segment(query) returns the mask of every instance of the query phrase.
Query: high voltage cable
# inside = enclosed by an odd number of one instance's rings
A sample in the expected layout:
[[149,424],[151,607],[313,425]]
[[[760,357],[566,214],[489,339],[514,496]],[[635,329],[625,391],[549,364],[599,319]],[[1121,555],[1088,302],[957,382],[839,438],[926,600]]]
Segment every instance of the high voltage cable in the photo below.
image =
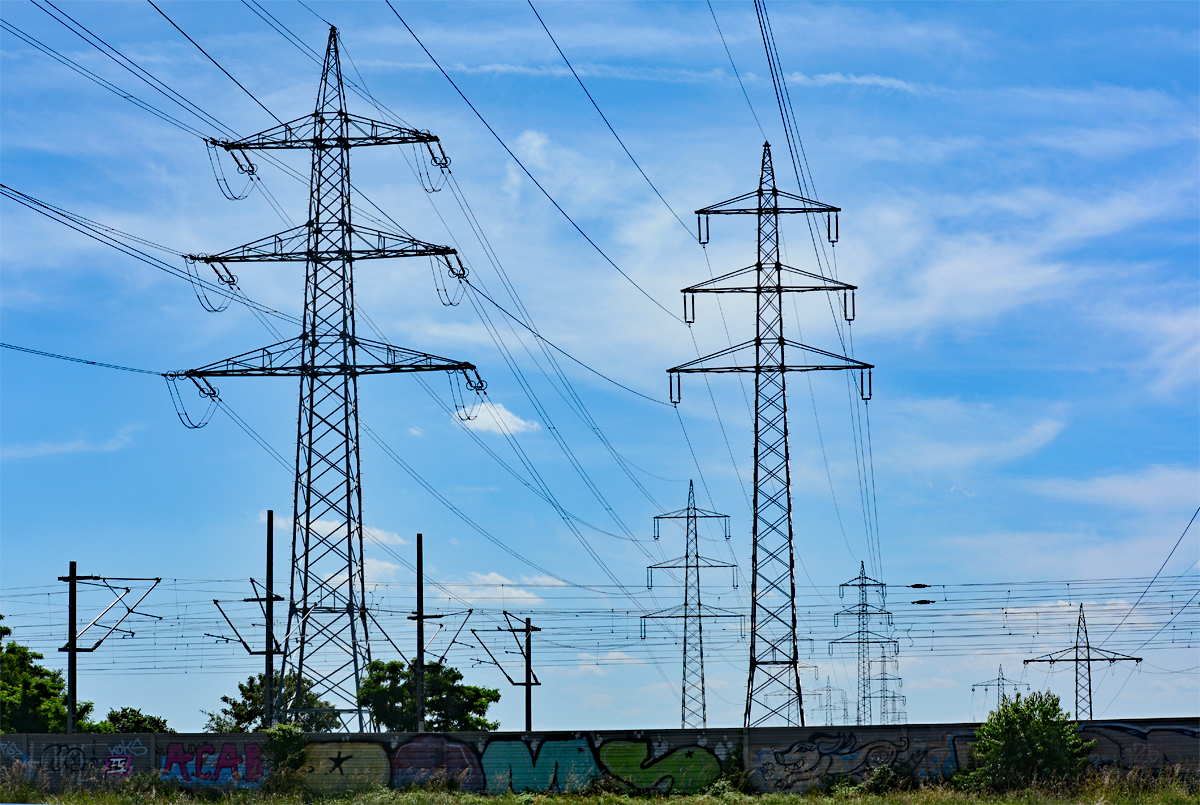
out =
[[43,351],[7,343],[0,343],[0,347],[51,358],[72,362],[130,372],[161,376],[163,373],[142,369],[123,366],[78,358]]
[[1158,570],[1145,589],[1118,624],[1100,644],[1101,647],[1125,622],[1128,617],[1141,602],[1145,595],[1151,588],[1181,543],[1200,513],[1200,508],[1199,506],[1185,527],[1181,535]]
[[699,236],[693,234],[689,227],[678,215],[645,172],[617,133],[608,119],[604,114],[557,42],[531,0],[527,0],[528,4],[562,59],[593,106],[626,154],[654,192],[688,234],[690,238],[694,238],[699,242]]
[[712,6],[711,0],[706,0],[711,15],[725,51],[751,113],[764,139],[768,139],[750,100],[743,81],[737,69],[727,43]]
[[283,121],[276,116],[264,105],[243,85],[235,78],[218,62],[168,16],[151,0],[146,1],[204,55],[252,99],[258,105],[280,125],[284,125]]
[[683,319],[666,308],[613,261],[601,248],[572,218],[524,165],[465,95],[398,12],[389,0],[385,0],[388,6],[421,48],[468,106],[525,174],[580,235],[599,253],[601,257],[615,269],[644,296],[670,317],[683,324]]

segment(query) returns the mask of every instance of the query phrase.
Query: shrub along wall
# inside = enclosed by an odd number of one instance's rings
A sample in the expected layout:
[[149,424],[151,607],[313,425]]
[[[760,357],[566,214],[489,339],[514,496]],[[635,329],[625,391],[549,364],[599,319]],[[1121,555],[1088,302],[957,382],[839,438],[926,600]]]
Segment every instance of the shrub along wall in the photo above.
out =
[[[842,775],[859,781],[881,764],[923,777],[946,777],[971,766],[975,723],[901,726],[554,732],[550,733],[310,734],[302,774],[304,784],[315,791],[330,793],[366,789],[381,784],[404,787],[453,778],[463,790],[493,793],[579,790],[602,780],[629,790],[686,793],[703,790],[723,774],[740,775],[745,768],[748,784],[759,792],[801,791]],[[7,763],[19,761],[54,785],[117,781],[136,772],[150,772],[193,786],[257,787],[271,768],[270,748],[264,734],[133,734],[129,735],[0,735],[0,756]],[[1090,760],[1103,765],[1158,767],[1177,764],[1200,773],[1200,718],[1089,721],[1081,727],[1084,739],[1097,741]]]

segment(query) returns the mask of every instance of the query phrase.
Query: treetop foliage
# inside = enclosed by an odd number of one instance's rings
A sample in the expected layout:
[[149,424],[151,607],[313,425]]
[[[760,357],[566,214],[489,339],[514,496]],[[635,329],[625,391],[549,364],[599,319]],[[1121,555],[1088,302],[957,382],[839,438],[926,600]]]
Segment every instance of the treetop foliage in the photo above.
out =
[[[458,670],[438,663],[425,663],[424,681],[425,691],[425,728],[434,732],[467,731],[489,731],[499,728],[499,722],[488,721],[485,717],[489,707],[500,699],[500,690],[461,684],[464,676]],[[415,732],[417,723],[415,663],[372,661],[366,668],[367,674],[360,688],[359,702],[370,709],[376,724],[391,732]]]

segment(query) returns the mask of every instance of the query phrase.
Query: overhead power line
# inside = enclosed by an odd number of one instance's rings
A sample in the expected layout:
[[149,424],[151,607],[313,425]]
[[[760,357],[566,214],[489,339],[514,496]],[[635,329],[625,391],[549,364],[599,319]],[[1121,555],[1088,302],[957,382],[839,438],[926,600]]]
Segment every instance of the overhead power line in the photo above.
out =
[[605,261],[615,269],[644,296],[656,306],[673,319],[683,324],[683,319],[669,310],[640,285],[615,262],[603,250],[575,221],[525,166],[466,96],[399,13],[389,0],[385,0],[388,6],[421,48],[468,106],[517,165],[571,225],[593,248]]
[[146,0],[152,7],[219,69],[250,97],[253,101],[278,123],[284,125],[282,121],[261,102],[243,85],[235,78],[201,46],[151,0]]

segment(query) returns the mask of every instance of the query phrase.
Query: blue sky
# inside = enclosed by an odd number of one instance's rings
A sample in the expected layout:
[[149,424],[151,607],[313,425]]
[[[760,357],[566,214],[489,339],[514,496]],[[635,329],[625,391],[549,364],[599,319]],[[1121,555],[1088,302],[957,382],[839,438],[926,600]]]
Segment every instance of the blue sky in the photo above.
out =
[[[864,562],[892,588],[909,721],[964,720],[986,709],[973,682],[1021,673],[1021,660],[1071,644],[1081,600],[1095,635],[1108,636],[1167,557],[1199,503],[1200,315],[1198,311],[1198,16],[1195,3],[774,4],[768,9],[819,198],[841,207],[838,276],[858,286],[855,355],[876,365],[870,417],[881,560],[869,560],[845,377],[790,378],[793,491],[805,652],[821,682],[852,690],[853,657],[829,649],[838,589]],[[691,478],[701,505],[732,515],[732,541],[707,533],[703,550],[748,567],[751,420],[742,387],[732,377],[686,378],[678,415],[561,358],[569,389],[549,373],[537,345],[488,308],[535,398],[526,395],[471,303],[440,305],[427,260],[362,263],[356,273],[361,308],[391,343],[474,362],[488,382],[489,400],[562,507],[592,525],[580,530],[625,591],[616,588],[550,505],[532,494],[471,438],[529,477],[488,411],[464,427],[443,410],[455,405],[445,378],[371,377],[360,382],[362,420],[444,497],[509,548],[577,586],[565,586],[488,542],[364,437],[364,505],[372,596],[390,637],[409,650],[413,533],[425,533],[428,574],[447,591],[429,595],[445,613],[477,608],[468,627],[493,631],[504,608],[543,623],[535,727],[677,726],[679,648],[667,625],[652,625],[640,641],[637,613],[674,605],[681,592],[665,579],[646,592],[644,565],[683,552],[678,533],[651,540],[653,515],[683,506]],[[191,730],[259,661],[207,636],[227,633],[210,599],[241,600],[262,573],[263,511],[290,514],[292,476],[220,412],[199,432],[181,427],[162,379],[5,352],[0,358],[3,612],[22,638],[59,662],[66,602],[56,578],[76,558],[83,573],[163,577],[135,631],[81,661],[81,696],[104,708],[136,705]],[[702,298],[691,330],[659,309],[596,252],[536,189],[382,3],[265,3],[266,9],[311,47],[323,52],[327,18],[342,30],[348,74],[410,124],[439,134],[462,192],[531,318],[546,338],[595,370],[659,402],[667,398],[666,368],[752,337],[753,315],[743,300]],[[396,8],[522,163],[615,263],[657,302],[678,314],[681,287],[753,261],[753,223],[720,218],[703,252],[622,152],[525,3],[408,3]],[[629,150],[689,228],[693,209],[754,189],[764,134],[773,143],[782,187],[795,191],[752,3],[713,3],[749,105],[705,3],[537,3],[538,11]],[[203,144],[3,33],[0,162],[6,186],[181,252],[217,252],[288,227],[259,193],[231,203],[216,188]],[[0,323],[5,343],[159,372],[199,366],[276,340],[242,306],[208,314],[185,283],[3,200]],[[1109,718],[1196,713],[1196,600],[1197,531],[1191,531],[1107,648],[1146,657],[1139,669],[1096,669],[1096,712]],[[63,3],[60,8],[161,80],[244,136],[275,122],[147,4]],[[161,7],[271,111],[286,121],[311,111],[320,68],[241,3],[169,3]],[[511,310],[513,302],[449,191],[423,192],[401,149],[356,151],[354,183],[418,239],[458,245],[475,281]],[[204,131],[214,133],[31,4],[4,3],[2,19],[121,88]],[[218,384],[229,407],[284,456],[294,445],[295,382],[242,379]],[[709,724],[740,723],[747,645],[735,625],[712,623],[708,635]],[[299,266],[261,265],[238,272],[247,295],[278,310],[298,313],[304,276]],[[501,726],[521,727],[522,699],[478,649],[455,645],[449,657],[474,683],[502,686]],[[785,308],[790,337],[827,349],[838,345],[825,300],[803,298]],[[306,215],[307,187],[266,164],[262,180],[294,222]],[[703,588],[706,602],[744,608],[748,589],[714,572]],[[802,221],[785,221],[783,245],[792,266],[814,268]],[[1028,672],[1024,680],[1073,698],[1069,670]],[[937,605],[909,606],[913,582],[947,585]],[[626,469],[578,413],[573,392]],[[588,481],[570,463],[551,429],[561,435]],[[945,637],[958,624],[987,638]],[[374,635],[375,654],[391,659],[391,645]],[[237,602],[240,625],[262,623]],[[289,574],[283,538],[276,578]],[[352,95],[351,112],[375,114]]]

